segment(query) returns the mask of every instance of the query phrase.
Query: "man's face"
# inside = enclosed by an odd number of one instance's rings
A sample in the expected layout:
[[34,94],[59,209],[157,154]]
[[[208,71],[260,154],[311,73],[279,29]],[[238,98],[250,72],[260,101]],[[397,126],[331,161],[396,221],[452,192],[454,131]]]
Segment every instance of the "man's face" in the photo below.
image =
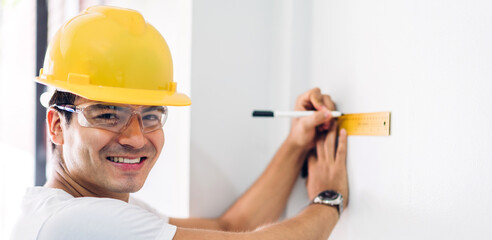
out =
[[[156,161],[162,149],[164,142],[164,134],[162,128],[156,130],[148,133],[143,133],[140,127],[138,118],[134,116],[130,119],[129,125],[120,132],[116,133],[108,130],[81,126],[77,118],[77,114],[83,113],[75,113],[69,125],[63,124],[63,157],[65,164],[65,170],[73,180],[89,191],[99,195],[110,195],[114,193],[126,193],[138,191],[143,185],[149,173]],[[79,98],[75,101],[75,106],[92,101]],[[135,162],[139,161],[139,163],[121,163],[125,161]],[[140,106],[131,106],[137,108]]]

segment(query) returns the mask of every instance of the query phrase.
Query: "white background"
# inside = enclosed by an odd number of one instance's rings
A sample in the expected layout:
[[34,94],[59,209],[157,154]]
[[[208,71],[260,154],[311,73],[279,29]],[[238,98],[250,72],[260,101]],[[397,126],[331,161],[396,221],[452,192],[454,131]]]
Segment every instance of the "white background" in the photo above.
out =
[[492,2],[488,1],[433,1],[313,1],[313,12],[312,55],[312,83],[331,91],[341,110],[347,112],[392,111],[392,137],[351,137],[349,143],[349,165],[351,205],[331,239],[491,239],[492,207],[489,203],[492,198],[492,123],[492,40]]

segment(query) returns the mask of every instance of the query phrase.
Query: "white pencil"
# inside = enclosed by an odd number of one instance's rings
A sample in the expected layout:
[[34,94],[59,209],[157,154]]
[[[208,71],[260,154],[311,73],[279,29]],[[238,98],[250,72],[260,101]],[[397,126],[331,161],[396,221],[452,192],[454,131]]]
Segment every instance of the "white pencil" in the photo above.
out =
[[[299,117],[303,117],[312,115],[315,111],[281,111],[261,110],[254,110],[252,116],[255,117],[292,117],[296,118]],[[334,118],[339,117],[343,115],[344,114],[338,111],[331,111],[331,116]]]

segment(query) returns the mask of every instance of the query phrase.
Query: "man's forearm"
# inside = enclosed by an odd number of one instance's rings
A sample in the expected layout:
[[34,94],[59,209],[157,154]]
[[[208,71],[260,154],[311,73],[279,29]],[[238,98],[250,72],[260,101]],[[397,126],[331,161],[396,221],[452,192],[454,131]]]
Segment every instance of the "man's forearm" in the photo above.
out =
[[237,231],[253,230],[262,225],[277,221],[285,208],[289,196],[302,166],[303,160],[306,155],[306,151],[301,148],[297,147],[287,139],[281,146],[266,169],[253,185],[224,213],[220,219],[228,225],[226,230]]
[[318,240],[323,240],[327,239],[338,221],[339,216],[336,208],[317,204],[312,204],[303,210],[298,216],[265,228],[258,229],[253,235],[257,239],[282,239],[286,240],[303,239],[309,240],[314,239]]
[[308,240],[323,240],[327,239],[336,224],[338,220],[338,214],[336,209],[328,206],[313,204],[304,209],[299,215],[291,219],[278,223],[264,226],[252,232],[230,233],[232,232],[211,231],[195,229],[179,228],[178,227],[174,240],[186,239],[189,240],[212,239],[221,240],[271,240],[275,239],[292,240],[297,240],[301,239]]

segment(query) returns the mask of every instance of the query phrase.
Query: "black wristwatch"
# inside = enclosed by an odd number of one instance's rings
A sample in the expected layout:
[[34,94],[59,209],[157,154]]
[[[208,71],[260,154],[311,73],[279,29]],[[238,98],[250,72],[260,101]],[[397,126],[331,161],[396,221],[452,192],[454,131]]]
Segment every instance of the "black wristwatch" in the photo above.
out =
[[321,204],[329,206],[336,207],[340,216],[343,210],[343,198],[342,194],[332,190],[327,190],[320,193],[313,199],[311,203],[314,204]]

